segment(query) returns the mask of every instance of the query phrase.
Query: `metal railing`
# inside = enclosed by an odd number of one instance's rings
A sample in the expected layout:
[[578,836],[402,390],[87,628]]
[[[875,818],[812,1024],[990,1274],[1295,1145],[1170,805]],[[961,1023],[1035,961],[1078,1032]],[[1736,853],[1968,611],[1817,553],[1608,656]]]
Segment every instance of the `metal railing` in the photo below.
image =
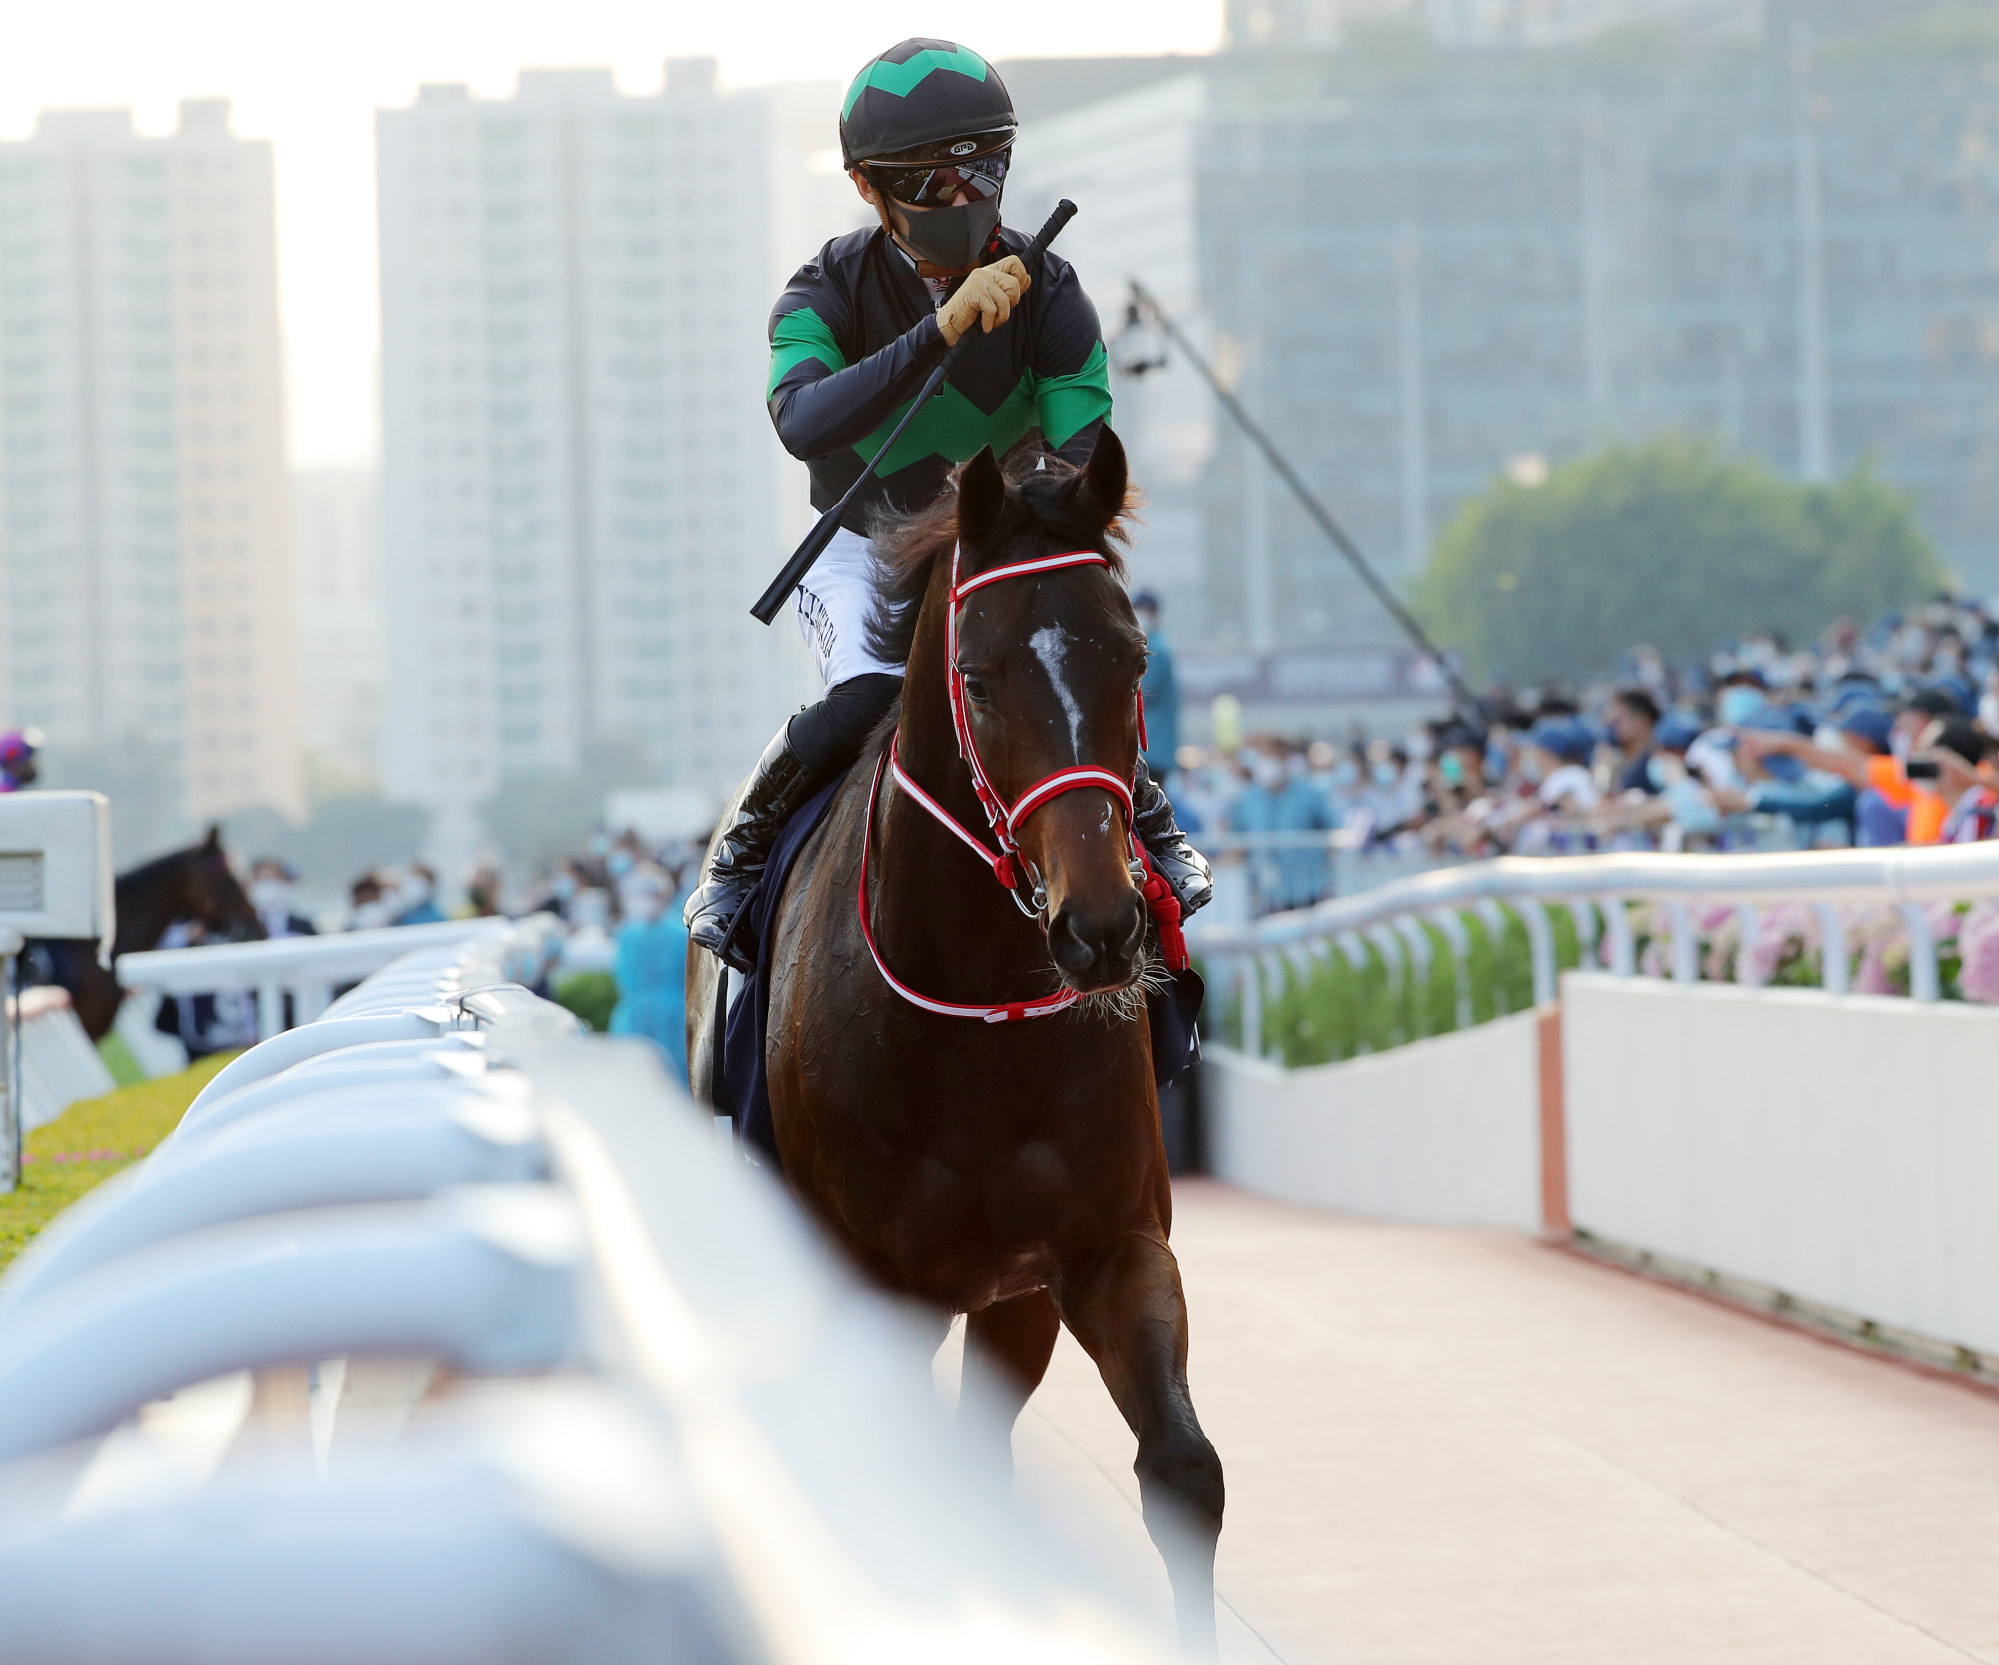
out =
[[1456,962],[1462,986],[1468,945],[1462,915],[1473,912],[1495,927],[1503,907],[1519,916],[1528,940],[1535,1002],[1555,999],[1558,955],[1548,907],[1567,908],[1585,949],[1601,949],[1604,968],[1616,976],[1636,976],[1639,969],[1630,905],[1651,902],[1663,910],[1669,973],[1676,982],[1697,982],[1701,975],[1696,904],[1724,903],[1736,911],[1744,943],[1757,932],[1757,909],[1785,903],[1811,906],[1820,932],[1823,988],[1832,993],[1851,993],[1851,944],[1842,906],[1881,904],[1898,909],[1908,934],[1910,998],[1935,1002],[1942,994],[1935,938],[1925,904],[1999,897],[1999,841],[1942,848],[1893,848],[1737,854],[1620,853],[1569,857],[1508,857],[1427,873],[1243,925],[1197,918],[1188,930],[1190,948],[1220,974],[1221,994],[1240,988],[1244,1036],[1260,1037],[1264,975],[1281,976],[1286,958],[1330,942],[1353,954],[1370,944],[1396,974],[1405,963],[1420,973],[1428,968],[1433,943],[1422,925],[1434,924]]

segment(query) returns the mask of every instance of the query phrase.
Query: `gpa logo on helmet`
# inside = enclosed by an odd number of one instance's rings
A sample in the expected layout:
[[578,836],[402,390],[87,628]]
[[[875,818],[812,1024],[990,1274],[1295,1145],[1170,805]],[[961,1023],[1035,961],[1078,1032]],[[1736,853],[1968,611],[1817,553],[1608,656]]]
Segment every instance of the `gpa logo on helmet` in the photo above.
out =
[[972,153],[977,147],[976,141],[970,140],[964,140],[952,145],[948,153],[954,156],[963,156]]

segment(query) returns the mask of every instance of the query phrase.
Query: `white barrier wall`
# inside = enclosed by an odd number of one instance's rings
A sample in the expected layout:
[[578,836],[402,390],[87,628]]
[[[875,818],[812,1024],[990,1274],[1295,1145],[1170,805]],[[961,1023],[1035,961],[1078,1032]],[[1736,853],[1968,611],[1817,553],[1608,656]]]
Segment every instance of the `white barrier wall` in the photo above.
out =
[[1988,1353],[1999,1353],[1999,1010],[1824,993],[1680,984],[1571,973],[1562,980],[1569,1207],[1576,1227],[1608,1240],[1679,1258],[1888,1325]]
[[23,1132],[46,1125],[75,1102],[111,1092],[116,1083],[74,1012],[68,992],[52,986],[25,990],[20,999]]
[[1539,1230],[1542,1220],[1538,1016],[1528,1013],[1347,1062],[1288,1071],[1227,1049],[1210,1048],[1201,1080],[1210,1169],[1216,1176],[1272,1198],[1383,1218],[1438,1224]]

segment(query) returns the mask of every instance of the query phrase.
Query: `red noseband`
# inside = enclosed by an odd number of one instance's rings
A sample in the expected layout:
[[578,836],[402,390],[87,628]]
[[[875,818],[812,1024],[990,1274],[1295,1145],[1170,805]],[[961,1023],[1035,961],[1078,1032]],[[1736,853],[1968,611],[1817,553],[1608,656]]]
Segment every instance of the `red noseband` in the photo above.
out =
[[868,803],[858,898],[861,929],[877,968],[890,986],[910,1002],[937,1014],[1004,1022],[1049,1015],[1072,1006],[1080,996],[1067,987],[1039,1000],[994,1006],[941,1002],[922,995],[900,982],[888,969],[873,939],[868,903],[867,876],[874,810],[885,766],[897,786],[963,842],[1017,899],[1023,864],[1017,861],[1019,830],[1034,812],[1068,791],[1103,789],[1122,805],[1131,846],[1147,877],[1141,893],[1158,923],[1168,963],[1177,971],[1187,964],[1178,902],[1132,831],[1134,808],[1131,782],[1100,766],[1079,764],[1055,771],[1033,784],[1009,806],[993,784],[977,751],[957,649],[958,611],[968,595],[994,582],[1086,565],[1109,566],[1108,557],[1093,551],[1068,552],[996,567],[959,582],[960,550],[954,546],[946,628],[948,695],[959,749],[1000,850],[995,852],[965,828],[911,778],[900,764],[894,739],[877,765]]

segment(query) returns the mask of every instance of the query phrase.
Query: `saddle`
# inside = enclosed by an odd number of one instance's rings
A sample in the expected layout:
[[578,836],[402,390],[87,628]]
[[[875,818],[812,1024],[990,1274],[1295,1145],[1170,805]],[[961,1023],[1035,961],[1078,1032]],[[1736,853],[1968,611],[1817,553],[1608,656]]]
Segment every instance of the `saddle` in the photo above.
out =
[[[769,995],[774,972],[774,922],[790,872],[846,780],[843,773],[800,806],[779,833],[759,883],[744,908],[739,929],[755,934],[755,966],[730,1004],[715,1079],[716,1106],[729,1114],[738,1139],[756,1164],[780,1171],[765,1066]],[[1198,1019],[1205,994],[1202,979],[1191,967],[1173,975],[1168,988],[1152,990],[1148,1002],[1150,1040],[1157,1086],[1163,1091],[1181,1079],[1200,1059]]]

